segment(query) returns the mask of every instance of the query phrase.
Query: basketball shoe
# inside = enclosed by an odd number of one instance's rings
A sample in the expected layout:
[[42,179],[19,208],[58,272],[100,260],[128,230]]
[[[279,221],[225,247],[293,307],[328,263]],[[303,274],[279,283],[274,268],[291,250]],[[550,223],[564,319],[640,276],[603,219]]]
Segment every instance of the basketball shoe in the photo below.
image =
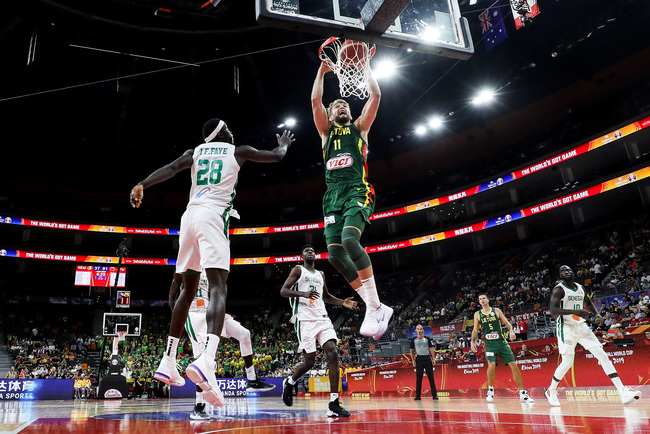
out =
[[164,355],[159,365],[154,374],[154,378],[159,380],[166,384],[176,386],[182,387],[185,383],[185,379],[181,376],[177,368],[177,366],[174,360]]
[[205,411],[205,404],[203,403],[198,403],[200,404],[195,404],[195,406],[193,410],[190,414],[190,419],[193,420],[210,420],[211,418],[209,414]]
[[189,379],[197,385],[203,390],[203,398],[209,403],[215,406],[222,406],[226,403],[215,377],[215,361],[209,362],[204,353],[186,368],[186,373]]
[[557,389],[548,389],[545,391],[545,395],[547,399],[549,404],[554,407],[560,407],[560,402],[559,402]]
[[533,403],[534,401],[535,400],[531,397],[529,395],[526,390],[520,390],[519,393],[521,402]]
[[289,407],[293,405],[293,385],[289,384],[288,379],[289,378],[286,378],[283,383],[283,391],[282,398],[285,405]]
[[370,336],[377,340],[385,333],[393,313],[393,309],[381,303],[378,309],[367,309],[363,322],[360,328],[360,333],[365,336]]
[[624,391],[621,395],[621,399],[623,404],[627,404],[634,401],[634,400],[638,400],[642,397],[642,392],[640,391],[633,391],[628,387],[624,387]]
[[263,381],[258,378],[254,380],[248,380],[246,392],[260,392],[273,390],[275,387],[275,385],[267,383]]
[[329,401],[327,415],[329,417],[350,417],[350,412],[345,409],[341,406],[338,398],[333,401]]
[[494,401],[494,388],[492,387],[488,387],[487,393],[486,396],[486,400],[487,402],[491,402]]

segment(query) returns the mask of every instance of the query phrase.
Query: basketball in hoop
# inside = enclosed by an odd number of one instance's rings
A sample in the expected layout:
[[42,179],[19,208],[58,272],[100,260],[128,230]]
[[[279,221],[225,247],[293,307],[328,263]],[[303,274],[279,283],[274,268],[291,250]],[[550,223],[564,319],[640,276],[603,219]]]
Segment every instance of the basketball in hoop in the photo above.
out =
[[367,98],[370,92],[366,82],[370,59],[374,56],[376,48],[375,45],[370,46],[363,42],[348,40],[343,41],[336,37],[331,37],[322,44],[319,50],[319,56],[322,62],[331,70],[335,73],[339,81],[340,94],[343,98],[353,95],[363,99]]
[[346,40],[341,46],[339,53],[339,58],[341,67],[356,66],[365,59],[368,59],[368,47],[365,43],[352,40]]

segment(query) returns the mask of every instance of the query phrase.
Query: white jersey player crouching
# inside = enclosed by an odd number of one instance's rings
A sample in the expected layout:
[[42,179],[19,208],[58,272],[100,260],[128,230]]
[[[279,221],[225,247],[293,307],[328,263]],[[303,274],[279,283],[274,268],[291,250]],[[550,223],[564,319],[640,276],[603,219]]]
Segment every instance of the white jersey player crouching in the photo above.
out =
[[598,315],[597,311],[591,300],[586,295],[583,287],[573,281],[574,277],[572,269],[566,265],[560,266],[559,275],[561,281],[553,290],[550,301],[550,310],[551,314],[557,315],[557,327],[558,349],[563,359],[555,372],[550,386],[545,394],[550,405],[559,407],[557,387],[566,373],[573,365],[575,354],[575,348],[578,343],[592,353],[617,389],[624,405],[641,398],[641,391],[633,391],[624,386],[616,370],[603,349],[601,344],[584,319],[594,315]]

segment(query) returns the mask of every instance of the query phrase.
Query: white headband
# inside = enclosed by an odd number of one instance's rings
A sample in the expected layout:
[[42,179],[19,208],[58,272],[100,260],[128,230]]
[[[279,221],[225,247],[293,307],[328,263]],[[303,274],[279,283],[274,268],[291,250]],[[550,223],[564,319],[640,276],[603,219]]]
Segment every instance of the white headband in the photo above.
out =
[[223,120],[220,120],[216,128],[215,129],[205,140],[206,143],[211,142],[221,130],[222,128],[225,124]]

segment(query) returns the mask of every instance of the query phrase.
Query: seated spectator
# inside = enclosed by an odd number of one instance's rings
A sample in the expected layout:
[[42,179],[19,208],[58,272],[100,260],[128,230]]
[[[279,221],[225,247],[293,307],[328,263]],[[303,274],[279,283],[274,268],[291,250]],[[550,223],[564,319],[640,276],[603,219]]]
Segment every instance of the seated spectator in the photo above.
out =
[[526,357],[530,355],[530,352],[529,352],[526,344],[522,344],[522,346],[520,350],[517,354],[517,357]]

